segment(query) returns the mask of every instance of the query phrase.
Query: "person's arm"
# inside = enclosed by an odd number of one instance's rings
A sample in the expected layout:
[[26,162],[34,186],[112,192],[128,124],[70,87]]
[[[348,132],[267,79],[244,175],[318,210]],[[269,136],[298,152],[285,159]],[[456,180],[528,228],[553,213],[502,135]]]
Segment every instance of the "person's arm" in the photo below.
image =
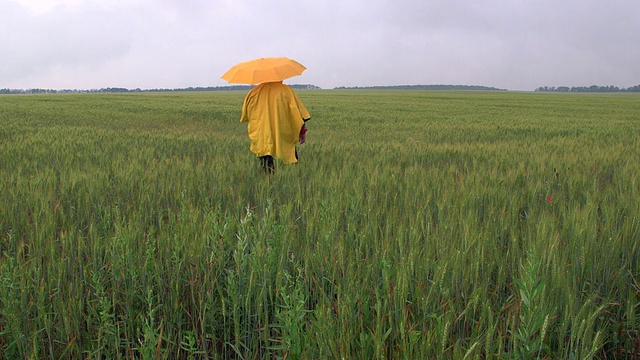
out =
[[[300,131],[299,138],[299,143],[302,144],[306,141],[306,135],[307,129],[305,125],[304,123]],[[306,120],[305,121],[306,123]]]
[[249,118],[248,114],[249,102],[249,98],[250,97],[246,96],[242,106],[240,122],[248,122]]
[[294,101],[294,104],[298,111],[298,115],[303,119],[303,125],[300,131],[299,136],[299,143],[301,144],[306,141],[306,134],[307,130],[305,125],[307,121],[311,120],[311,115],[295,92],[289,87],[290,92],[292,96],[292,100]]
[[250,111],[252,106],[254,107],[256,106],[251,104],[254,102],[254,95],[258,89],[259,88],[255,87],[248,92],[244,98],[242,107],[241,114],[240,122],[248,122],[249,120]]

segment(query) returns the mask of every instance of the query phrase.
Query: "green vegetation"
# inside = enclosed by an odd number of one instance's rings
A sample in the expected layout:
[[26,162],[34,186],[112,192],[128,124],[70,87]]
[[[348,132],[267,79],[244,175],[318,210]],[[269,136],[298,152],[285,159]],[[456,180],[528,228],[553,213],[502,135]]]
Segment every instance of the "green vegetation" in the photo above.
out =
[[0,358],[288,358],[422,359],[441,358],[628,358],[638,355],[640,200],[640,99],[634,94],[550,94],[546,93],[317,90],[298,92],[313,116],[298,165],[278,167],[275,175],[266,178],[248,147],[245,125],[239,123],[242,92],[21,95],[0,96]]
[[[129,93],[152,92],[195,92],[226,91],[237,90],[246,92],[254,87],[251,85],[228,85],[226,86],[194,87],[182,88],[140,89],[141,88],[132,89],[113,87],[106,88],[85,90],[79,89],[61,89],[63,90],[34,88],[28,89],[12,89],[4,88],[0,89],[0,95],[7,94],[19,95],[20,94],[61,94],[100,93]],[[321,89],[317,86],[309,84],[291,84],[290,86],[295,89],[302,90],[316,90]]]
[[535,91],[544,92],[592,92],[590,93],[599,92],[607,93],[616,92],[640,92],[640,85],[637,85],[626,88],[621,88],[611,85],[605,86],[592,85],[588,87],[582,86],[575,87],[577,86],[570,87],[566,86],[552,87],[546,86],[537,88]]
[[498,91],[506,91],[506,89],[501,89],[493,87],[473,85],[451,85],[438,84],[434,85],[402,85],[380,86],[356,87],[339,87],[335,89],[342,90],[346,89],[367,90],[446,90],[450,91],[463,90],[480,90],[487,91],[491,90]]

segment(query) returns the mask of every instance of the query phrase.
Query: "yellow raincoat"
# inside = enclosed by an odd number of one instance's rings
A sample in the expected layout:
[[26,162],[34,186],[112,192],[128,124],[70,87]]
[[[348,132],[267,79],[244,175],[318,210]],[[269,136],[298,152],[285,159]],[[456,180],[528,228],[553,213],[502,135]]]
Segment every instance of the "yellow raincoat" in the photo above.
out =
[[248,122],[248,134],[251,141],[250,150],[258,156],[270,155],[281,160],[287,164],[296,163],[295,145],[299,140],[300,131],[304,123],[303,119],[309,119],[311,115],[291,87],[280,82],[267,82],[254,87],[245,97],[242,109],[241,122]]

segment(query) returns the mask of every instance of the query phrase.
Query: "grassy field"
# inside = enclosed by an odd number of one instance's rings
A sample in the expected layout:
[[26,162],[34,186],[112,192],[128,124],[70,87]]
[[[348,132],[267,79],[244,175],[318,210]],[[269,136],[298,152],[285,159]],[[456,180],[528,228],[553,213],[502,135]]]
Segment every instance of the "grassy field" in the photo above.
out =
[[354,91],[323,90],[298,92],[312,114],[307,143],[299,147],[300,164],[279,167],[267,178],[250,152],[245,124],[239,123],[242,92],[0,96],[0,358],[117,358],[348,359],[629,358],[640,355],[640,247],[640,96],[632,94],[557,94],[494,92]]

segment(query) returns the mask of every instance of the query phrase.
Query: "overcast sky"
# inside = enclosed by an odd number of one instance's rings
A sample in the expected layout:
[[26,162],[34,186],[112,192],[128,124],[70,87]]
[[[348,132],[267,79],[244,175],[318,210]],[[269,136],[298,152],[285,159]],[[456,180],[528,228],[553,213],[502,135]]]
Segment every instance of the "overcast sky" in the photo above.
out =
[[0,88],[25,89],[31,88],[80,89],[116,87],[149,89],[228,85],[220,76],[235,63],[267,56],[288,56],[308,67],[303,75],[285,82],[311,84],[323,87],[422,84],[453,84],[490,86],[515,90],[533,90],[540,86],[570,86],[611,85],[626,87],[640,84],[640,0],[275,0],[0,0]]

